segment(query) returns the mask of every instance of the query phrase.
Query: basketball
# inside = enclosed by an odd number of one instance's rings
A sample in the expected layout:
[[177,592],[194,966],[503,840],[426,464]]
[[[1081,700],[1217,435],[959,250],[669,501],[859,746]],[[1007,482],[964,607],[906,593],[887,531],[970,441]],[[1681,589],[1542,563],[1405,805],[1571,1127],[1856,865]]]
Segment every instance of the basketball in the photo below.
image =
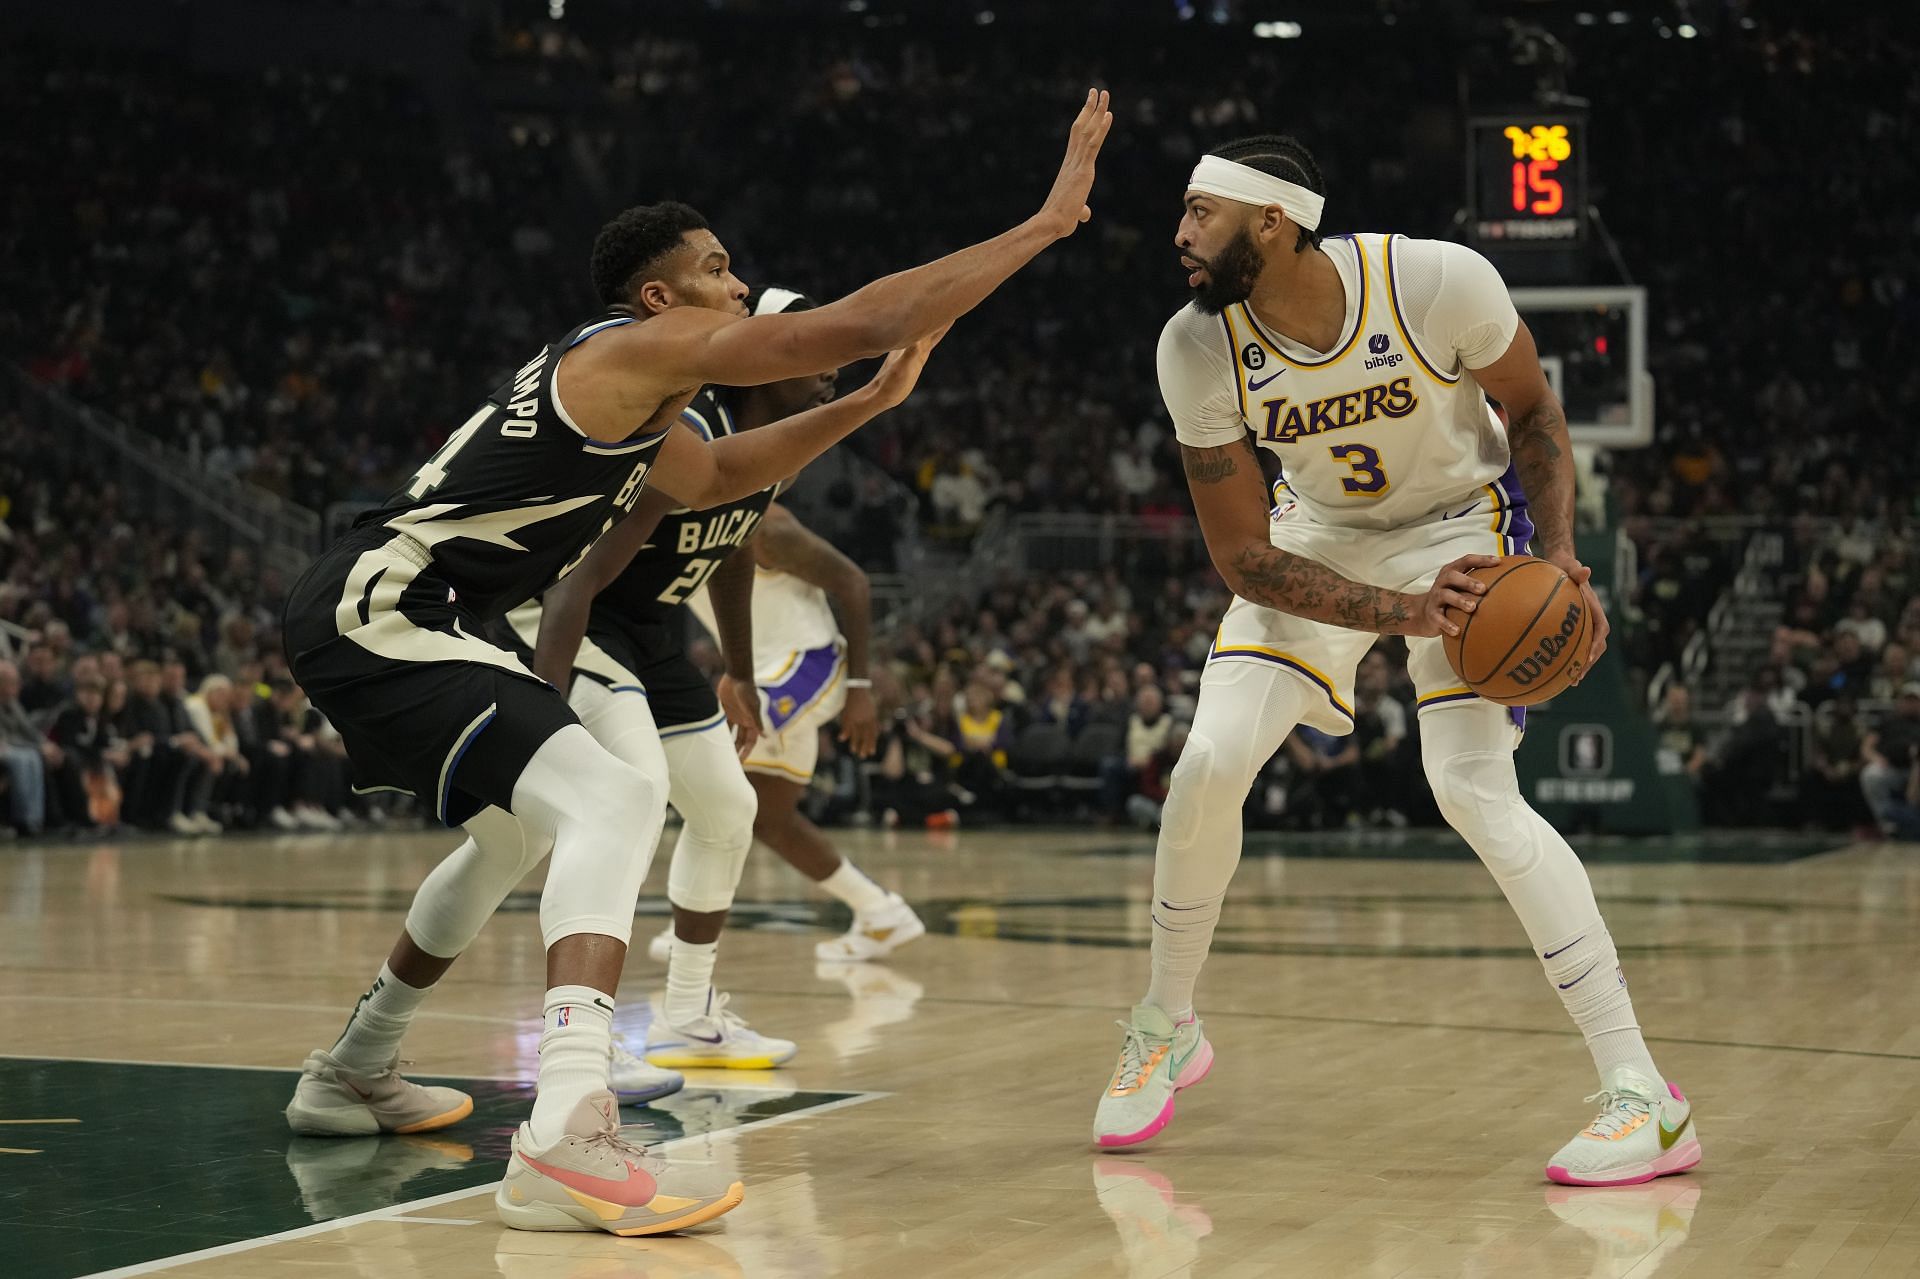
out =
[[1474,613],[1448,612],[1461,627],[1458,635],[1441,635],[1449,665],[1474,692],[1492,702],[1519,707],[1544,701],[1564,691],[1584,669],[1592,622],[1580,589],[1557,566],[1531,556],[1515,555],[1469,573],[1487,586]]

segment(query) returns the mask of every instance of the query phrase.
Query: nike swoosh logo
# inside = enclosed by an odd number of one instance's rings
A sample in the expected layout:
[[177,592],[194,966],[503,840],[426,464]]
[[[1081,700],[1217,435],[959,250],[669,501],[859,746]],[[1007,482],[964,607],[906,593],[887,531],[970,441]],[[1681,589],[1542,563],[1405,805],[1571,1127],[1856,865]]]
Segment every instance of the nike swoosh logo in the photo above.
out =
[[1584,939],[1584,934],[1573,942],[1569,943],[1557,950],[1543,953],[1543,959],[1550,959],[1564,952]]
[[1676,1129],[1668,1130],[1663,1119],[1660,1125],[1659,1139],[1662,1150],[1670,1149],[1690,1125],[1690,1114]]
[[1247,384],[1248,392],[1257,392],[1273,381],[1285,371],[1282,369],[1264,379],[1256,381],[1250,377]]
[[687,1032],[686,1039],[717,1046],[722,1042],[722,1036],[716,1035],[711,1037],[695,1035]]
[[1596,963],[1570,982],[1558,984],[1558,989],[1563,990],[1569,989],[1573,986],[1576,985],[1592,972],[1597,965],[1597,960]]
[[1186,1053],[1174,1059],[1169,1062],[1169,1074],[1176,1080],[1197,1051],[1202,1038],[1197,1034]]
[[609,1003],[595,996],[591,1002],[595,1006],[605,1010],[611,1015],[614,1011],[613,1006]]
[[372,1092],[360,1089],[357,1085],[347,1080],[342,1080],[351,1091],[358,1096],[364,1101],[370,1101],[373,1095]]

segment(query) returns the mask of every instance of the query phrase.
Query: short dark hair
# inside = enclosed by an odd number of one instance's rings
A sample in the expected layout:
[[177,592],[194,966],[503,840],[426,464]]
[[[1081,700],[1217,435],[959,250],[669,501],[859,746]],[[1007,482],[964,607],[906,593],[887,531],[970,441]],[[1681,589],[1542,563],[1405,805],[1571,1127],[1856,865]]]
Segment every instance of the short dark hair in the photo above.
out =
[[[1266,134],[1239,139],[1214,148],[1207,153],[1250,167],[1274,177],[1303,186],[1317,194],[1325,196],[1325,182],[1319,166],[1305,146],[1290,136]],[[1311,245],[1317,248],[1322,240],[1318,230],[1300,227],[1295,252],[1301,252]]]
[[655,204],[630,207],[605,224],[597,235],[591,252],[591,274],[598,300],[610,306],[628,303],[635,278],[649,269],[681,244],[684,232],[709,228],[705,217],[687,204],[668,200]]

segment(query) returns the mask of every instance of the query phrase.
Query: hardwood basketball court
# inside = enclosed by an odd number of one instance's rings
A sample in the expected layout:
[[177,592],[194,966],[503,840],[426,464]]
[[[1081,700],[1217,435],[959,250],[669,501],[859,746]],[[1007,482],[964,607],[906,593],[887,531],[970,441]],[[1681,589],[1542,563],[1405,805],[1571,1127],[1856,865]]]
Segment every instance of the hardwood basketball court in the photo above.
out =
[[[438,833],[8,847],[0,851],[0,1230],[8,1279],[159,1272],[184,1276],[902,1276],[1868,1276],[1920,1274],[1920,858],[1911,846],[1724,835],[1676,846],[1581,841],[1659,1062],[1696,1100],[1706,1159],[1695,1173],[1618,1191],[1552,1187],[1543,1161],[1589,1116],[1590,1062],[1491,880],[1451,836],[1417,833],[1386,841],[1252,837],[1199,995],[1220,1062],[1162,1137],[1133,1154],[1101,1155],[1088,1140],[1093,1105],[1120,1043],[1114,1024],[1145,985],[1151,840],[1136,834],[1010,831],[846,837],[848,853],[916,903],[933,932],[885,966],[816,967],[811,944],[845,922],[763,849],[751,860],[717,979],[753,1025],[801,1044],[790,1069],[695,1073],[680,1096],[627,1113],[678,1159],[737,1169],[749,1188],[743,1208],[692,1235],[645,1240],[505,1231],[489,1199],[534,1068],[541,972],[533,884],[517,895],[424,1009],[406,1048],[415,1076],[475,1080],[476,1115],[431,1137],[330,1142],[292,1137],[279,1116],[305,1051],[330,1042],[400,926],[411,889],[450,841]],[[639,954],[629,964],[617,1027],[638,1039],[661,971]]]

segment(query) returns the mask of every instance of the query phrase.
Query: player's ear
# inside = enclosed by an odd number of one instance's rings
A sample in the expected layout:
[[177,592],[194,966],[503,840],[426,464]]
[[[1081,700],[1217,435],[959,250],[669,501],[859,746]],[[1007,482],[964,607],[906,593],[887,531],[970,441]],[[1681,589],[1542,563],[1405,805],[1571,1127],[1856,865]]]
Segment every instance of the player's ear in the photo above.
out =
[[1252,228],[1254,238],[1261,243],[1278,242],[1283,233],[1294,225],[1278,205],[1268,205],[1261,208],[1259,215],[1254,221]]
[[638,292],[637,303],[648,312],[658,314],[674,305],[675,299],[671,288],[665,281],[651,280],[643,284]]

